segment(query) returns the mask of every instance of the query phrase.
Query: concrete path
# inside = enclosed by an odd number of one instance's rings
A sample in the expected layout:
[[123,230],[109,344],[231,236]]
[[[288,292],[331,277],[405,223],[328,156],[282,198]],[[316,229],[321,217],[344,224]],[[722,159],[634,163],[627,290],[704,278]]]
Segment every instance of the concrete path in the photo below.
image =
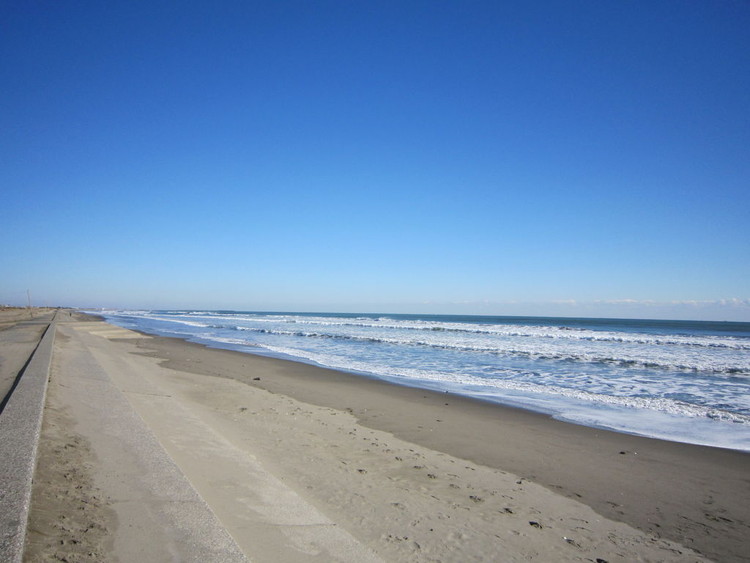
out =
[[[110,542],[103,552],[110,561],[269,561],[287,563],[302,561],[377,562],[380,558],[264,467],[251,453],[234,445],[215,427],[208,413],[199,412],[165,381],[179,373],[161,367],[159,360],[145,356],[126,342],[149,337],[97,321],[87,322],[73,319],[57,321],[57,335],[50,379],[50,413],[64,413],[69,431],[81,439],[77,451],[86,450],[88,456],[75,462],[108,512],[114,511],[115,517],[103,520]],[[27,551],[33,562],[64,553],[45,540],[58,535],[53,526],[36,525],[33,516]],[[61,479],[57,486],[68,489],[75,485]]]
[[[96,348],[109,343],[105,337],[127,332],[101,322],[59,322],[52,377],[56,384],[57,398],[74,421],[74,432],[88,441],[96,463],[87,467],[97,488],[106,495],[109,505],[116,513],[116,528],[107,531],[114,539],[112,553],[108,554],[108,561],[175,561],[188,562],[223,561],[230,562],[248,560],[210,508],[166,452],[157,439],[95,356],[103,353]],[[97,328],[102,331],[101,335],[91,335]]]
[[[132,509],[141,510],[153,503],[162,526],[162,492],[189,480],[231,534],[243,552],[252,560],[291,563],[302,561],[377,562],[380,558],[283,482],[249,452],[235,446],[217,428],[210,416],[193,408],[169,383],[166,371],[156,360],[123,350],[123,344],[108,342],[112,339],[144,338],[139,334],[103,323],[80,323],[61,328],[61,334],[71,337],[60,356],[63,361],[85,370],[86,386],[99,397],[100,387],[106,388],[106,402],[98,400],[85,408],[92,418],[79,427],[96,429],[88,438],[104,464],[113,463],[119,472],[138,477],[133,490],[143,487],[144,473],[135,469],[148,460],[147,486]],[[127,531],[119,526],[114,551],[124,560],[143,559],[142,554],[126,552],[132,540],[126,538]],[[111,409],[115,401],[130,403],[121,410],[140,416],[145,425],[114,417]],[[180,560],[218,561],[201,553],[199,541],[182,553]],[[116,506],[120,520],[142,518],[145,514],[125,514],[132,507],[126,502]],[[181,500],[172,517],[190,516],[188,509],[198,512],[198,508]],[[110,424],[117,439],[101,438],[110,433]],[[131,449],[132,462],[122,458]],[[144,522],[151,532],[157,523]],[[168,536],[180,530],[160,532]],[[136,534],[143,539],[145,530]],[[182,539],[175,547],[186,543]]]

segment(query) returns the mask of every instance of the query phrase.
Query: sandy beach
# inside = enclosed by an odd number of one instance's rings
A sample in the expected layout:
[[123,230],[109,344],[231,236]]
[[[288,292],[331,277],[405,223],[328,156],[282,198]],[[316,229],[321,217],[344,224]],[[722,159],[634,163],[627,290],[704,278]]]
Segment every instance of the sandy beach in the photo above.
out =
[[152,337],[115,327],[88,315],[70,314],[58,322],[34,486],[24,561],[216,560],[299,561],[750,561],[750,454],[654,440],[562,423],[541,415],[450,395],[403,387],[304,364],[204,347],[176,339]]

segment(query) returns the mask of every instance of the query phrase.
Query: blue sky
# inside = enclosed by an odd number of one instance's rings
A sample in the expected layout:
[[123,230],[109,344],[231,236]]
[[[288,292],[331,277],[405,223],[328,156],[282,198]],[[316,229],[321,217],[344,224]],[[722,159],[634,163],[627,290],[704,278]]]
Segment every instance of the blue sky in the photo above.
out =
[[0,7],[0,182],[3,240],[0,250],[0,302],[25,304],[28,289],[34,303],[101,307],[212,308],[699,318],[750,320],[750,3],[738,1],[603,1],[547,2],[7,2]]

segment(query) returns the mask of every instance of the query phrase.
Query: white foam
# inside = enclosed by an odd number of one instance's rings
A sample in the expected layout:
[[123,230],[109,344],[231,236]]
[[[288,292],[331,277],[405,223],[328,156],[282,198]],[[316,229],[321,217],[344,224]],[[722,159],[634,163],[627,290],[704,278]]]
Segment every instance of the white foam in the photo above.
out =
[[509,381],[488,380],[471,376],[439,373],[418,369],[394,370],[387,366],[350,361],[339,357],[274,346],[263,346],[268,350],[283,356],[307,361],[324,367],[367,374],[404,384],[420,387],[425,382],[429,388],[445,390],[539,411],[570,422],[652,437],[697,444],[718,446],[750,451],[750,417],[714,408],[698,406],[663,398],[617,397],[566,388]]

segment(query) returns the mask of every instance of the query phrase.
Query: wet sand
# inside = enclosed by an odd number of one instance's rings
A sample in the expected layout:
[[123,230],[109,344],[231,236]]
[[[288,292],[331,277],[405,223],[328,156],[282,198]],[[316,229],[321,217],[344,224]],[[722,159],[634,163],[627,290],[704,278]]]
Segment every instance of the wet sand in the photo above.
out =
[[[53,365],[50,394],[55,401],[55,385],[65,386],[77,367],[65,359],[65,347],[77,346],[96,360],[246,555],[260,561],[339,560],[432,561],[506,560],[611,561],[651,560],[682,561],[748,561],[750,552],[750,454],[653,440],[562,423],[545,416],[446,394],[413,389],[294,362],[207,348],[177,339],[147,337],[89,319],[58,327],[58,361]],[[108,492],[113,476],[102,471],[106,452],[79,405],[63,395],[48,408],[65,411],[57,424],[64,438],[42,433],[42,451],[58,439],[74,446],[57,450],[57,458],[74,451],[83,474],[79,484],[97,498],[101,533],[92,549],[115,561],[125,522]],[[44,487],[67,486],[63,477],[50,477],[36,489],[30,529],[49,529],[50,503],[44,496]],[[57,511],[58,522],[72,506]],[[39,472],[48,464],[41,455]]]

